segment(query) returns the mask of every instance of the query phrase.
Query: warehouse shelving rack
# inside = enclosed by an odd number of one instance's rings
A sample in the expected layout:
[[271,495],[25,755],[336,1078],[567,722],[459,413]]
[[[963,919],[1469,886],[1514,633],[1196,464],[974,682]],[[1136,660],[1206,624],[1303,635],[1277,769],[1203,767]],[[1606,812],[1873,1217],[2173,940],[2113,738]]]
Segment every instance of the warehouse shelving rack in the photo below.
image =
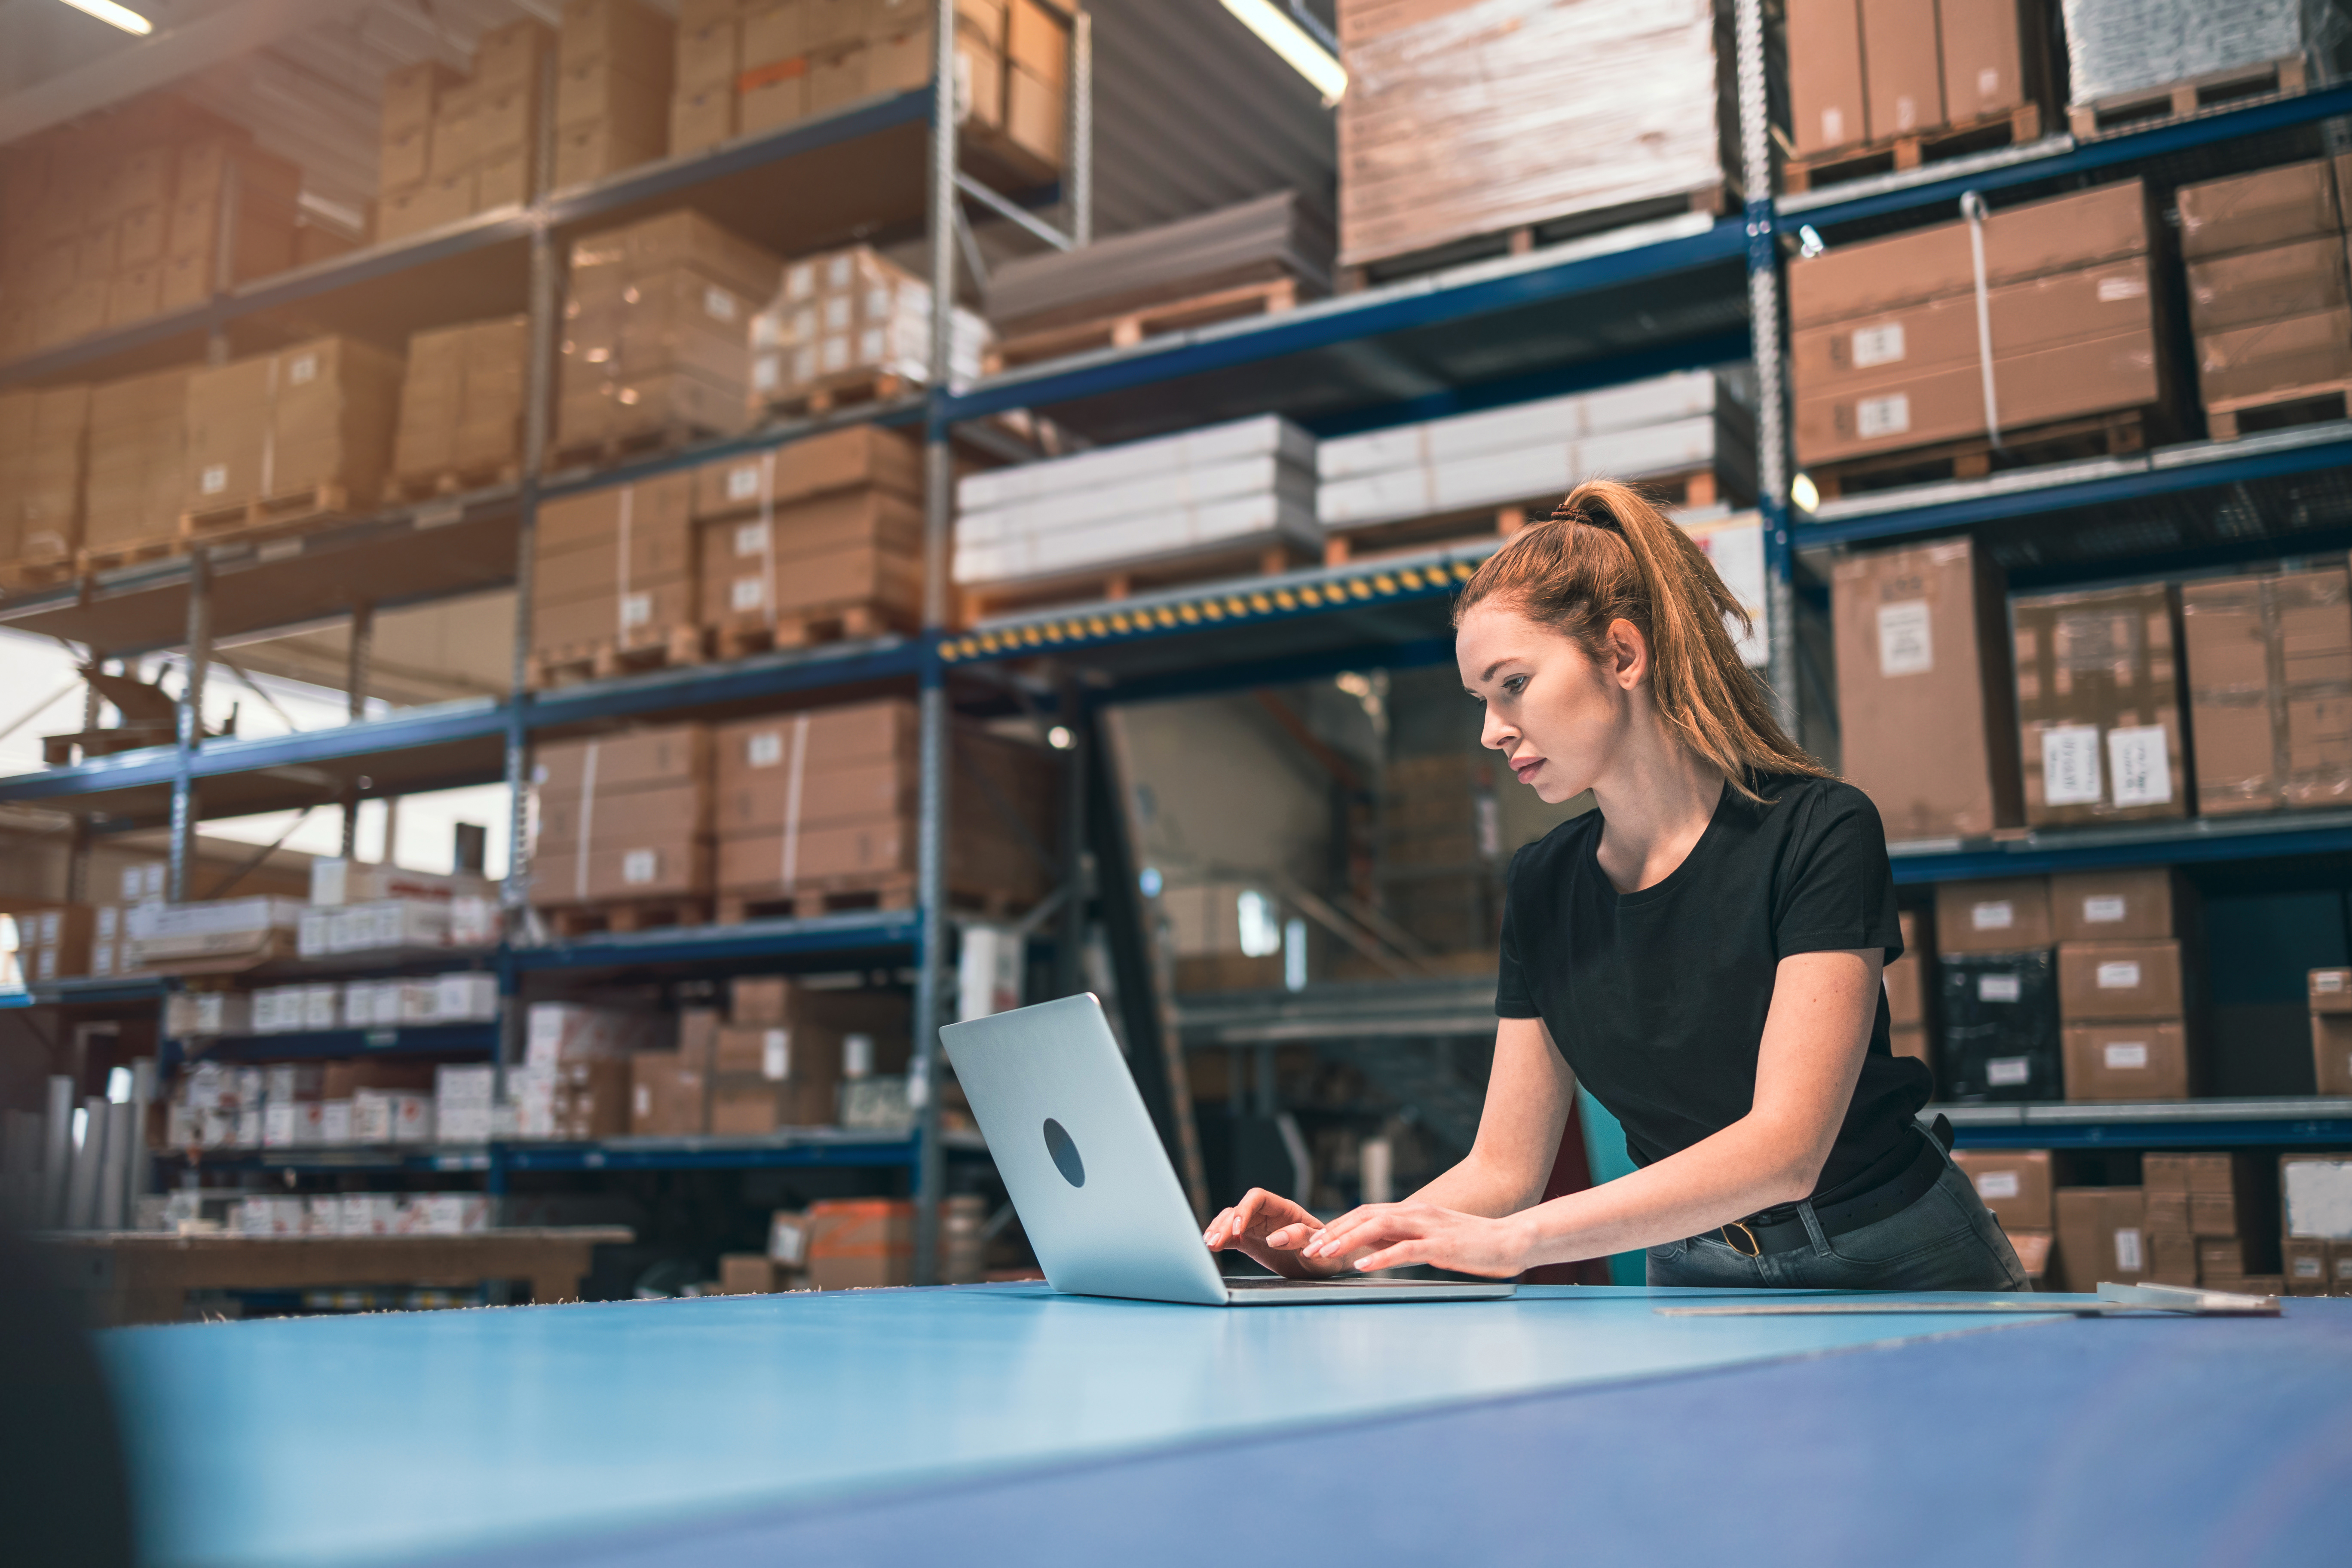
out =
[[[1761,0],[1739,0],[1737,28],[1745,211],[1722,220],[1695,215],[1015,372],[835,417],[922,426],[929,478],[924,634],[406,713],[289,737],[194,743],[0,782],[0,801],[50,802],[120,826],[145,826],[203,784],[207,809],[249,811],[334,799],[364,775],[377,795],[506,777],[520,808],[522,756],[530,739],[646,716],[912,685],[922,694],[921,898],[884,933],[726,928],[504,952],[509,993],[534,969],[743,963],[879,945],[917,954],[919,1073],[930,1064],[944,950],[944,733],[950,679],[1004,689],[1011,664],[1043,658],[1088,676],[1034,700],[1076,720],[1075,842],[1104,853],[1102,912],[1131,1032],[1191,1038],[1185,1008],[1158,1008],[1110,819],[1116,807],[1088,716],[1100,706],[1449,658],[1445,602],[1480,552],[1442,551],[949,628],[944,599],[952,438],[1018,455],[992,420],[1018,408],[1048,415],[1097,439],[1120,440],[1272,410],[1333,435],[1731,361],[1754,362],[1775,689],[1792,701],[1800,557],[1853,544],[2011,526],[2082,546],[2028,567],[2058,581],[2179,554],[2222,560],[2320,548],[2352,522],[2333,477],[2352,456],[2352,426],[2337,425],[1842,500],[1791,515],[1780,289],[1783,258],[1797,233],[1858,237],[1946,216],[1965,190],[2029,195],[2144,169],[2255,167],[2352,108],[2352,87],[2334,86],[2077,144],[2070,136],[1796,196],[1774,197],[1766,124],[1767,40]],[[935,279],[954,279],[951,8],[942,0],[935,89],[660,166],[241,290],[196,311],[0,367],[0,384],[138,369],[142,356],[311,301],[361,299],[459,258],[504,257],[542,327],[551,319],[558,233],[688,198],[709,183],[922,126],[932,151],[924,204]],[[783,443],[819,427],[802,423],[590,474],[531,475],[520,486],[386,512],[267,559],[224,556],[128,570],[0,606],[0,620],[121,655],[335,614],[340,584],[366,570],[389,604],[467,591],[455,584],[373,575],[428,533],[481,542],[483,562],[458,574],[470,587],[527,586],[530,517],[543,497]],[[1900,881],[2109,865],[2305,858],[2352,850],[2352,817],[2316,814],[2233,823],[2195,821],[2137,833],[2030,834],[2011,843],[1899,846]],[[1968,1142],[1996,1141],[2031,1120],[2032,1142],[2197,1141],[2193,1128],[2225,1127],[2236,1142],[2338,1137],[2345,1108],[2293,1100],[2273,1116],[2194,1106],[2204,1121],[2137,1108],[1978,1108],[1958,1118]],[[1087,238],[1086,19],[1075,26],[1069,240]],[[909,1152],[919,1197],[938,1195],[942,1147],[932,1102]],[[2210,521],[2229,503],[2278,513],[2279,529],[2218,537]],[[2171,544],[2102,523],[2154,508],[2183,520]],[[541,338],[530,457],[544,453],[548,341]],[[118,986],[36,989],[31,1000],[131,1002]],[[1181,1093],[1171,1073],[1143,1086],[1167,1133]],[[240,610],[240,593],[287,611]]]

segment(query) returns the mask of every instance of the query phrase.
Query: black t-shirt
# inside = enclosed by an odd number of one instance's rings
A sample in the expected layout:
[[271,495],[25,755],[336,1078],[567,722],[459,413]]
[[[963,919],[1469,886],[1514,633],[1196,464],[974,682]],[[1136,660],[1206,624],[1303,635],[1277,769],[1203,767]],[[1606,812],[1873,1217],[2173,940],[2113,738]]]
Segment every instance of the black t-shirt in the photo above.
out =
[[[1810,952],[1882,948],[1890,961],[1903,950],[1881,818],[1863,792],[1832,779],[1773,777],[1755,781],[1761,805],[1727,786],[1706,829],[1681,865],[1654,887],[1621,895],[1595,859],[1604,819],[1597,809],[1562,825],[1514,856],[1506,900],[1496,1010],[1502,1017],[1541,1018],[1577,1078],[1623,1125],[1632,1159],[1644,1165],[1701,1142],[1751,1110],[1760,1042],[1780,958]],[[1932,1090],[1927,1065],[1892,1053],[1883,990],[1861,1076],[1814,1194],[1827,1194],[1889,1155]]]

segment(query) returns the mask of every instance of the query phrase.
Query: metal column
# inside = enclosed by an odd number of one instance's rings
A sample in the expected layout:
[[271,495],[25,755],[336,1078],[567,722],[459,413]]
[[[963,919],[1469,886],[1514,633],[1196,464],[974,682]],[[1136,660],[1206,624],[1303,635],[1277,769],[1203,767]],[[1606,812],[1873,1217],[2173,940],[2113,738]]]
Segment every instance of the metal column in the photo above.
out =
[[1766,42],[1761,0],[1737,0],[1738,85],[1748,251],[1749,309],[1756,384],[1756,432],[1759,494],[1767,567],[1766,631],[1769,654],[1769,679],[1779,702],[1781,721],[1793,738],[1799,734],[1799,656],[1792,582],[1793,558],[1787,510],[1790,473],[1779,280],[1780,259],[1769,121]]
[[1093,220],[1091,15],[1073,0],[1068,64],[1069,89],[1066,136],[1065,200],[1066,233],[1076,246],[1090,244]]
[[187,659],[177,716],[169,854],[169,900],[174,903],[191,900],[197,801],[193,769],[195,751],[203,736],[203,696],[211,651],[211,617],[208,552],[199,545],[191,551],[188,561]]
[[[372,669],[373,605],[363,600],[352,607],[347,663],[347,720],[354,724],[364,720],[368,688]],[[346,862],[357,859],[357,832],[360,799],[356,783],[345,784],[340,851]],[[382,858],[388,863],[392,858],[392,838],[387,828]]]

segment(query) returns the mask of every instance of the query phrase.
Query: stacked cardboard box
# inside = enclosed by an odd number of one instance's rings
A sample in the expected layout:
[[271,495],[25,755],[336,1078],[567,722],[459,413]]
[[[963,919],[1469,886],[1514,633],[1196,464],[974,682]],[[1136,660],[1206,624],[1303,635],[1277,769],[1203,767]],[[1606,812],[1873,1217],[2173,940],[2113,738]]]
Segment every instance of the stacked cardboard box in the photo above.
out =
[[[751,416],[760,418],[774,402],[796,407],[813,393],[895,380],[921,384],[929,379],[930,286],[865,246],[796,259],[785,268],[782,292],[751,320]],[[959,306],[953,312],[950,382],[957,386],[978,375],[990,334],[982,318]]]
[[709,1131],[711,1077],[721,1016],[716,1007],[682,1007],[677,1016],[677,1043],[675,1050],[647,1049],[629,1056],[630,1087],[629,1131],[638,1136],[693,1136]]
[[634,731],[592,741],[551,743],[539,748],[533,775],[538,807],[532,902],[542,907],[701,896],[710,889],[709,731],[699,724]]
[[92,551],[173,534],[185,483],[185,441],[188,371],[172,370],[98,385],[90,390],[85,509],[81,542]]
[[[727,725],[719,731],[715,780],[721,895],[751,905],[829,890],[904,890],[916,872],[917,734],[914,705],[896,699]],[[1038,852],[1053,842],[1056,769],[1050,752],[969,728],[956,733],[949,807],[949,886],[959,891],[985,892],[1022,905],[1045,896],[1051,877]]]
[[2056,1247],[2053,1271],[2057,1288],[2073,1292],[2091,1292],[2103,1283],[2131,1284],[2150,1278],[2150,1264],[2144,1194],[2140,1186],[2059,1187],[2055,1192]]
[[2314,1047],[2315,1092],[2324,1095],[2352,1095],[2352,969],[2314,969],[2306,975]]
[[2198,811],[2203,815],[2335,805],[2352,799],[2352,585],[2343,566],[2330,566],[2263,575],[2187,583],[2179,589]]
[[[668,149],[673,155],[702,151],[730,139],[737,132],[737,78],[742,67],[743,23],[741,0],[680,0],[672,76],[674,96],[668,109]],[[796,20],[803,9],[832,10],[835,7],[820,5],[780,7]]]
[[398,432],[392,466],[401,484],[430,489],[446,479],[490,477],[520,464],[530,337],[528,317],[512,316],[413,333],[401,395]]
[[[249,147],[239,132],[179,149],[158,307],[167,312],[199,304],[236,285],[275,273],[293,265],[301,173],[294,164]],[[223,266],[220,228],[225,216],[230,226],[228,254]]]
[[1932,6],[1915,0],[1790,0],[1787,13],[1791,147],[1801,158],[2013,113],[2041,92],[2040,5],[2009,0],[1941,0]]
[[2213,435],[2232,437],[2242,429],[2241,412],[2310,398],[2341,397],[2345,384],[2352,381],[2352,300],[2339,180],[2345,174],[2344,161],[2313,160],[2179,189],[2181,243],[2187,268],[2191,321],[2197,342],[2200,391]]
[[2187,816],[2191,796],[2186,775],[2177,600],[2169,584],[2137,587],[2016,596],[2011,604],[2026,819],[2033,826]]
[[829,433],[757,455],[708,466],[695,479],[694,505],[700,560],[699,617],[719,633],[722,647],[740,637],[796,641],[796,617],[863,607],[881,621],[912,627],[920,617],[922,458],[916,443],[899,433],[863,426]]
[[543,503],[535,532],[530,605],[534,658],[548,663],[573,658],[582,648],[668,647],[684,632],[698,644],[694,605],[695,531],[690,518],[695,485],[688,474],[669,474],[641,482],[568,494]]
[[861,1289],[904,1285],[911,1282],[914,1205],[901,1199],[825,1200],[810,1205],[807,1277],[811,1287],[819,1289]]
[[2272,1187],[2261,1161],[2245,1153],[2149,1153],[2141,1158],[2144,1222],[2151,1247],[2151,1279],[2158,1282],[2232,1290],[2274,1288],[2266,1277],[2274,1271],[2267,1238],[2277,1229],[2269,1205]]
[[1341,0],[1336,18],[1350,86],[1339,109],[1340,263],[1359,266],[1521,227],[1720,191],[1737,153],[1737,99],[1727,79],[1732,58],[1728,25],[1711,0],[1627,6],[1594,0],[1466,9],[1450,0]]
[[1982,836],[2022,820],[2017,773],[2017,736],[2001,597],[1990,558],[1967,539],[1841,557],[1832,569],[1836,661],[1844,773],[1877,805],[1889,840]]
[[2278,1179],[2282,1233],[2286,1268],[2285,1289],[2295,1294],[2352,1294],[2352,1158],[2341,1154],[2282,1156]]
[[1391,920],[1424,944],[1441,953],[1491,952],[1499,940],[1505,853],[1492,759],[1457,751],[1390,758],[1384,771],[1378,875]]
[[1939,884],[1936,902],[1939,1014],[1937,1096],[1955,1102],[2059,1100],[2063,1083],[2055,925],[2045,878]]
[[[472,75],[459,83],[446,68],[430,61],[404,68],[386,79],[381,142],[386,161],[380,186],[378,230],[385,239],[435,228],[493,208],[530,202],[538,195],[542,63],[553,46],[553,35],[542,24],[525,19],[485,32],[478,42]],[[426,123],[423,178],[396,182],[394,176],[414,174],[417,122]]]
[[1277,416],[1264,416],[966,478],[960,484],[954,578],[960,585],[1003,584],[1213,552],[1320,545],[1315,516],[1314,438]]
[[1971,224],[1963,220],[1831,249],[1790,263],[1789,280],[1797,452],[1801,464],[1828,463],[1987,434],[1985,365],[1990,360],[1998,422],[2004,435],[2063,419],[2143,408],[2163,401],[2166,383],[2154,302],[2148,194],[2140,181],[2131,181],[1993,212],[1981,226],[1987,315],[1980,331]]
[[670,19],[638,0],[565,0],[559,39],[552,188],[566,189],[663,156],[667,149],[667,126],[675,29]]
[[388,468],[403,371],[402,359],[355,339],[321,337],[280,351],[191,373],[187,378],[184,510],[205,512],[310,492],[320,492],[328,510],[364,510],[377,503]]
[[2064,1028],[2065,1098],[2084,1100],[2186,1100],[2201,1085],[2201,1028],[2193,1002],[2199,994],[2182,938],[2191,930],[2192,891],[2176,874],[2161,868],[2063,874],[2052,879],[2051,895],[2059,948],[2060,1011]]
[[2055,1226],[2052,1152],[2046,1150],[1993,1151],[1955,1150],[1951,1159],[1970,1180],[1980,1200],[1995,1215],[2030,1277],[2042,1279],[2048,1269]]
[[1927,1007],[1934,959],[1932,949],[1933,918],[1920,910],[1904,910],[1898,915],[1905,952],[1899,958],[1885,966],[1883,977],[1890,1026],[1890,1044],[1895,1054],[1933,1063],[1929,1047]]
[[39,984],[89,973],[96,910],[89,904],[66,904],[49,908],[19,911],[13,916],[16,934],[15,956],[18,971],[14,984]]
[[673,432],[730,432],[743,428],[747,416],[750,367],[749,326],[752,314],[775,295],[782,266],[774,257],[694,211],[682,210],[581,238],[573,247],[559,372],[558,446],[565,448]]
[[1723,474],[1733,489],[1752,492],[1754,467],[1752,415],[1712,372],[1685,372],[1621,386],[1322,441],[1316,447],[1318,517],[1327,531],[1486,509],[1562,495],[1583,479],[1601,476],[1631,480],[1691,473]]
[[47,563],[69,561],[81,541],[84,464],[91,388],[77,385],[0,392],[0,560]]
[[714,1134],[760,1135],[788,1127],[832,1125],[839,1119],[839,1100],[844,1082],[880,1070],[902,1070],[908,1055],[909,1022],[908,999],[895,993],[820,989],[781,978],[737,978],[730,986],[730,1022],[716,1031],[709,1129]]

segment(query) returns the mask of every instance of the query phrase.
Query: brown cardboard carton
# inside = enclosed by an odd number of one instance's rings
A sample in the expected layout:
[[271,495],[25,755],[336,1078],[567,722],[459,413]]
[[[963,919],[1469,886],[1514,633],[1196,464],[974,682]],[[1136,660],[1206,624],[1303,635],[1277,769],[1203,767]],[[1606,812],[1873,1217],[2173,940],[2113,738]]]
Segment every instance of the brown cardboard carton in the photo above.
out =
[[711,846],[707,838],[649,838],[641,837],[625,842],[595,846],[583,856],[571,844],[556,843],[542,849],[532,868],[532,900],[542,907],[614,900],[691,897],[707,893],[710,886]]
[[478,39],[474,59],[473,80],[476,84],[499,87],[513,84],[537,84],[541,59],[557,47],[555,32],[535,20],[522,19],[483,32]]
[[1885,967],[1884,984],[1888,1004],[1890,1023],[1896,1027],[1923,1026],[1926,1016],[1923,969],[1930,958],[1924,945],[1924,921],[1917,910],[1902,910],[1899,919],[1905,951],[1902,956]]
[[2307,990],[2310,1010],[2315,1013],[2352,1013],[2352,969],[2313,969],[2307,973]]
[[2000,602],[1990,563],[1966,539],[1843,557],[1833,569],[1839,708],[1843,727],[1843,761],[1846,777],[1873,798],[1890,840],[1979,836],[2020,821],[2013,714]]
[[2283,1241],[2284,1268],[2290,1294],[2300,1296],[2316,1296],[2329,1293],[2328,1261],[2330,1245],[2326,1241],[2291,1238]]
[[2145,1277],[2147,1267],[2141,1191],[2137,1187],[2059,1188],[2054,1194],[2060,1289],[2075,1292],[2091,1292],[2102,1282],[2133,1283]]
[[2191,1234],[2190,1196],[2185,1188],[2176,1191],[2159,1191],[2144,1182],[2147,1223],[2150,1230]]
[[2008,112],[2027,101],[2028,85],[2024,79],[2025,57],[2020,28],[2020,9],[2013,0],[1939,0],[1937,19],[1947,116],[1953,123],[1964,123],[1983,117]]
[[679,1021],[677,1056],[682,1064],[708,1071],[715,1070],[718,1030],[723,1026],[724,1016],[720,1009],[714,1007],[684,1007],[679,1010]]
[[900,1200],[861,1199],[818,1202],[809,1206],[808,1279],[813,1287],[822,1289],[868,1288],[908,1284],[911,1279],[913,1246],[913,1205]]
[[782,266],[772,254],[733,233],[698,211],[684,209],[583,237],[573,244],[571,262],[575,288],[589,282],[592,275],[615,279],[613,287],[624,286],[677,267],[688,267],[739,294],[764,301],[775,293]]
[[1935,0],[1861,0],[1870,137],[1878,140],[1945,124]]
[[877,488],[904,498],[919,499],[922,491],[921,453],[916,442],[902,433],[865,426],[821,434],[765,453],[713,463],[695,471],[693,513],[699,520],[755,516],[763,510],[836,490]]
[[391,192],[423,184],[430,175],[430,129],[425,123],[386,129],[379,144],[380,190]]
[[2339,803],[2352,796],[2352,597],[2343,568],[2189,583],[2180,590],[2200,813],[2219,813]]
[[2047,1229],[2035,1231],[2009,1231],[2007,1237],[2030,1280],[2042,1281],[2046,1278],[2053,1247],[2054,1233]]
[[738,131],[735,112],[738,100],[730,83],[710,85],[677,93],[671,99],[668,131],[669,153],[674,156],[705,150],[730,139]]
[[1058,90],[1066,80],[1066,65],[1070,34],[1059,17],[1036,0],[1010,0],[1005,52],[1008,63],[1028,72],[1041,82]]
[[2062,942],[2058,950],[2061,1016],[2069,1023],[2179,1019],[2186,1015],[2181,944],[2177,939],[2132,942]]
[[389,466],[402,360],[353,339],[322,337],[267,355],[192,373],[187,388],[185,508],[198,511],[329,487],[340,488],[341,505],[361,509],[374,504]]
[[772,976],[739,976],[730,982],[729,1015],[737,1025],[805,1028],[838,1034],[859,1032],[880,1036],[905,1036],[909,1026],[908,1001],[898,993],[816,987],[786,978]]
[[788,1288],[777,1264],[764,1253],[729,1253],[719,1257],[719,1293],[730,1296],[772,1293]]
[[440,93],[462,85],[463,74],[438,61],[428,59],[396,68],[386,74],[383,89],[381,122],[386,131],[424,126],[433,118]]
[[2328,1244],[2328,1293],[2336,1295],[2352,1294],[2352,1242],[2336,1241]]
[[807,76],[809,111],[813,116],[826,114],[866,97],[869,90],[867,72],[867,47],[862,42],[811,53]]
[[637,842],[684,842],[709,833],[709,794],[701,780],[664,786],[599,792],[593,797],[542,790],[540,799],[539,827],[541,841],[552,848],[613,847]]
[[667,142],[667,100],[663,100],[663,122],[653,133],[635,138],[609,121],[597,121],[562,127],[557,132],[551,189],[561,190],[589,183],[662,157]]
[[2178,1019],[2133,1023],[2073,1024],[2064,1028],[2064,1079],[2067,1100],[2090,1101],[2186,1100],[2191,1098],[2193,1079],[2184,1027]]
[[649,147],[657,157],[666,136],[670,93],[667,81],[649,81],[626,62],[601,56],[582,58],[565,66],[557,79],[557,117],[559,128],[580,129],[599,125],[613,138],[631,145]]
[[674,81],[676,91],[681,96],[713,88],[731,92],[735,79],[744,68],[741,22],[731,16],[679,27],[676,35]]
[[873,0],[803,0],[807,13],[803,22],[805,48],[821,49],[861,41],[866,36],[874,10]]
[[471,167],[456,174],[432,176],[423,184],[402,191],[387,193],[378,204],[378,232],[381,238],[402,237],[460,222],[476,212],[477,176]]
[[1938,951],[1945,952],[2010,952],[2053,946],[2056,940],[2051,908],[2049,879],[2033,877],[1938,884],[1937,888],[1936,923]]
[[1863,65],[1861,14],[1856,0],[1790,0],[1786,16],[1791,133],[1796,153],[1801,157],[1831,151],[1868,139]]
[[811,115],[807,60],[803,57],[748,69],[743,76],[738,101],[738,132],[747,135],[797,122]]
[[2187,816],[2174,599],[2169,584],[2017,596],[2011,605],[2027,821],[2034,826]]
[[692,493],[690,476],[675,474],[552,498],[542,503],[538,522],[538,544],[549,553],[614,542],[625,531],[632,541],[631,563],[643,565],[645,559],[636,553],[636,542],[643,538],[681,542],[692,540],[688,513]]
[[2352,379],[2352,308],[2341,307],[2200,335],[2198,342],[2200,390],[2208,410],[2222,409],[2246,399],[2258,399],[2273,393]]
[[2236,1237],[2201,1237],[2197,1243],[2198,1269],[2200,1279],[2217,1280],[2243,1278],[2247,1272],[2244,1242]]
[[2326,235],[2191,263],[2187,272],[2193,327],[2201,335],[2251,324],[2336,310],[2347,303],[2347,256],[2341,236]]
[[667,84],[673,62],[675,26],[671,19],[639,0],[565,0],[557,46],[559,67],[567,67],[583,58],[601,58],[617,60],[643,77]]
[[708,773],[710,731],[698,723],[644,729],[585,741],[548,742],[538,748],[532,781],[541,793],[578,795],[593,791],[608,793],[697,783]]
[[698,1135],[708,1131],[709,1117],[707,1068],[681,1060],[676,1053],[643,1052],[625,1058],[631,1079],[630,1131],[635,1135]]
[[1016,145],[1049,164],[1058,166],[1063,159],[1066,106],[1062,87],[1042,79],[1018,65],[1008,63],[1004,76],[1006,136]]
[[2179,922],[2192,891],[2169,868],[2139,868],[2056,873],[2050,878],[2049,893],[2056,939],[2062,942],[2159,940],[2182,934]]
[[533,195],[532,159],[522,150],[511,149],[488,156],[476,172],[476,210],[483,211],[529,202]]
[[624,649],[672,644],[682,638],[693,640],[693,584],[691,579],[682,576],[667,581],[636,582],[626,595],[602,594],[593,597],[533,605],[533,643],[543,652],[564,658],[564,651],[604,643]]
[[2179,186],[2176,194],[2182,255],[2190,259],[2263,247],[2289,241],[2336,233],[2341,226],[2336,183],[2325,160],[2312,160],[2224,179]]
[[[1981,370],[1975,363],[1954,363],[1906,373],[1901,379],[1874,387],[1842,387],[1819,395],[1800,384],[1794,431],[1801,460],[1809,464],[1886,451],[1981,434],[1985,429]],[[2151,322],[2116,335],[1997,354],[1994,365],[2000,418],[2005,429],[2156,403],[2164,395],[2158,342]]]
[[836,1080],[774,1082],[757,1075],[730,1077],[722,1074],[713,1080],[710,1131],[717,1136],[760,1136],[793,1127],[826,1126],[836,1121],[839,1088]]
[[2316,1094],[2339,1096],[2352,1095],[2352,1013],[2314,1013],[2312,1022]]
[[919,611],[921,511],[915,504],[872,490],[816,498],[780,510],[772,521],[724,522],[707,528],[702,551],[701,616],[706,624],[724,628],[773,627],[781,617],[802,612],[836,612],[846,606],[881,610],[885,619],[902,619]]
[[1968,1175],[1978,1194],[2012,1237],[2020,1230],[2048,1230],[2053,1224],[2052,1155],[2047,1150],[2013,1151],[1955,1150],[1951,1157],[1958,1167]]
[[747,76],[764,67],[804,57],[812,46],[809,32],[812,8],[802,0],[761,0],[744,16],[741,26],[741,63]]
[[2150,1266],[2147,1278],[2150,1283],[2193,1287],[2200,1281],[2197,1240],[2184,1230],[2168,1230],[2157,1227],[2152,1218],[2146,1237]]

